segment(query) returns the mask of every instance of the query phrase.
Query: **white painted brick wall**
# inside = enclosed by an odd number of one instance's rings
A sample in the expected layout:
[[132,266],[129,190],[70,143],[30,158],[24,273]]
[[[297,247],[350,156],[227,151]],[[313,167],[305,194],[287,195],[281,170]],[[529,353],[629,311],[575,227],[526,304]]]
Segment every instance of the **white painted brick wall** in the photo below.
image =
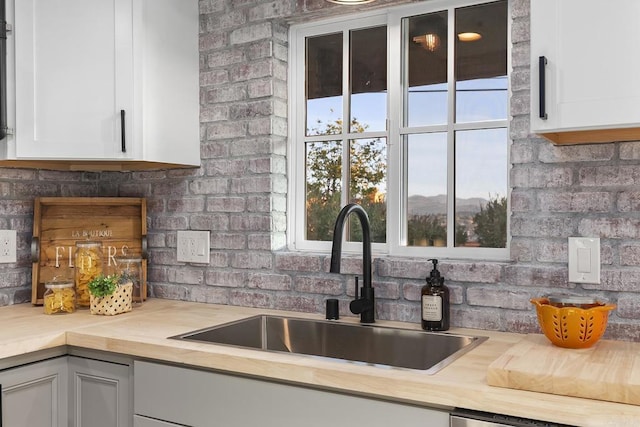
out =
[[[132,196],[147,197],[150,253],[149,288],[155,297],[322,313],[326,297],[338,297],[342,315],[349,315],[347,305],[353,294],[353,275],[360,275],[362,262],[357,256],[343,259],[341,275],[329,274],[329,254],[290,253],[285,249],[287,180],[287,23],[328,17],[346,10],[322,0],[200,0],[201,106],[202,165],[201,169],[126,173],[85,173],[0,169],[0,227],[19,230],[18,266],[0,267],[0,305],[29,301],[31,293],[30,246],[34,196]],[[640,340],[640,142],[570,146],[555,146],[529,132],[529,0],[512,0],[511,138],[511,189],[511,262],[496,262],[441,260],[441,270],[451,291],[451,319],[454,326],[526,332],[539,331],[529,298],[553,291],[566,290],[606,297],[619,304],[608,326],[607,337]],[[373,266],[379,318],[419,322],[420,290],[432,266],[428,260],[378,256]],[[602,285],[567,284],[567,237],[580,235],[601,237]],[[175,231],[183,229],[211,229],[211,261],[208,266],[186,265],[176,262]],[[351,10],[367,10],[411,1],[380,0]]]

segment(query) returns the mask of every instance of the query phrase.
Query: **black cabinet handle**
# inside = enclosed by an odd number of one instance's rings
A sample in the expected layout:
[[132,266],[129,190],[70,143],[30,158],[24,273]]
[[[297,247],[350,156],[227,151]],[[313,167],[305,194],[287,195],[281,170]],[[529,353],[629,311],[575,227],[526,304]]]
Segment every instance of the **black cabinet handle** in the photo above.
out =
[[120,111],[121,119],[121,150],[123,153],[126,152],[125,130],[125,111],[124,109]]
[[546,91],[546,73],[545,75],[547,60],[545,56],[540,56],[539,59],[539,117],[544,120],[548,119],[547,118],[546,107],[546,99],[545,95]]

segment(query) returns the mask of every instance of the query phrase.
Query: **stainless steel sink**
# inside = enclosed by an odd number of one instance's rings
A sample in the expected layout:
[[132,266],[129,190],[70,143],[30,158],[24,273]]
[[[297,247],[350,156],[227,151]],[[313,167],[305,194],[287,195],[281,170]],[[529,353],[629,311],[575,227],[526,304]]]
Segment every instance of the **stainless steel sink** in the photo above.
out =
[[381,365],[422,370],[429,374],[435,373],[487,339],[487,337],[461,335],[368,325],[351,324],[319,320],[262,315],[170,337],[176,339],[211,343],[273,351],[317,356],[376,365]]

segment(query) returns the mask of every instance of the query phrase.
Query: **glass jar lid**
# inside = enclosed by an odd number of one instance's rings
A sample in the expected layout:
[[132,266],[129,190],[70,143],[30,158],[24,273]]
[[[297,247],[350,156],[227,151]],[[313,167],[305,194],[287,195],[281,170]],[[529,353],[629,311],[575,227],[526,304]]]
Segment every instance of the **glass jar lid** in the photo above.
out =
[[74,282],[50,282],[45,284],[45,288],[50,289],[58,289],[69,288],[74,286]]
[[130,257],[126,256],[128,257],[116,257],[116,262],[129,263],[141,262],[143,260],[139,257]]

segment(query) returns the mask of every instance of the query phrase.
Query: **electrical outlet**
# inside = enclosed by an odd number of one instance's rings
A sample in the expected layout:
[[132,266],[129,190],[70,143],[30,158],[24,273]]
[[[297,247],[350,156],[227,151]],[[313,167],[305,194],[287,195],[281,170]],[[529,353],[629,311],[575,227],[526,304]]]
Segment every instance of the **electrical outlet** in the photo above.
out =
[[210,231],[177,231],[177,261],[182,262],[202,263],[207,264],[210,262]]
[[0,263],[17,263],[17,234],[16,230],[0,230]]

